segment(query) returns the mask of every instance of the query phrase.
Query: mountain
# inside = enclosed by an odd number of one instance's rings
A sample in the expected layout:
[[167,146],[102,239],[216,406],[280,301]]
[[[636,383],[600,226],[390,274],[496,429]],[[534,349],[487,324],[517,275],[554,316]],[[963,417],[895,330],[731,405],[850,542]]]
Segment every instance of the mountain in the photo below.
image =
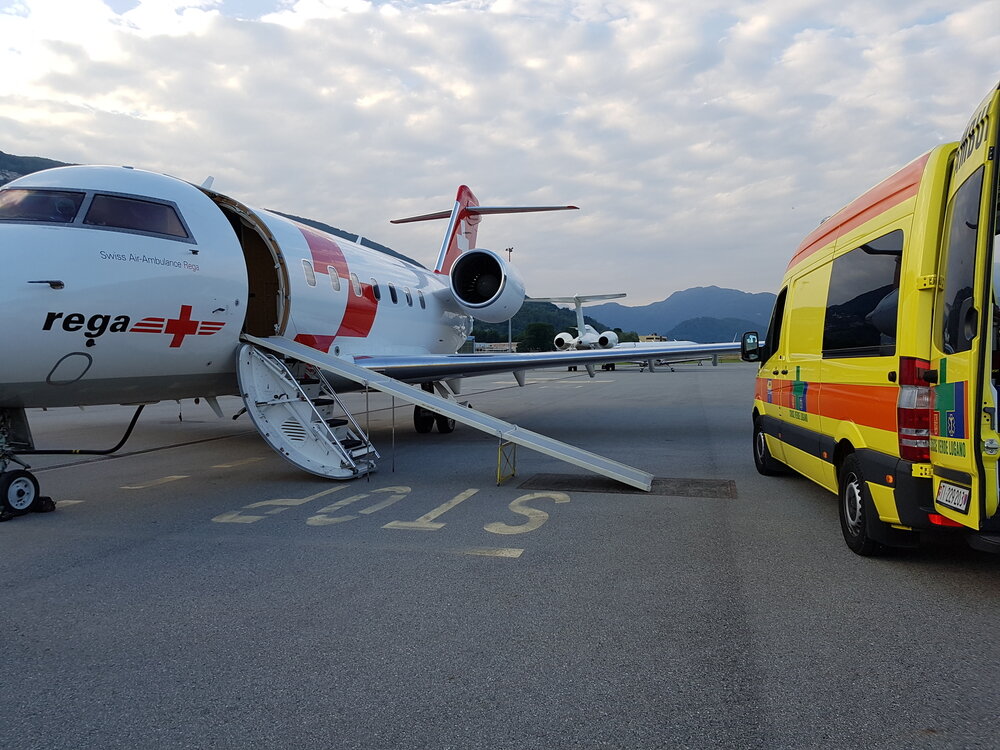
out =
[[757,330],[762,336],[765,332],[766,323],[762,325],[745,319],[727,318],[698,317],[684,321],[670,330],[666,335],[670,339],[693,341],[703,343],[739,340],[742,333],[752,330]]
[[45,169],[68,165],[65,163],[41,157],[29,157],[13,155],[0,151],[0,184],[4,184],[21,176]]
[[[526,300],[521,309],[511,321],[512,336],[517,339],[523,332],[526,326],[531,323],[546,323],[553,326],[556,334],[571,328],[575,329],[577,324],[575,310],[558,307],[551,303]],[[479,341],[507,341],[507,322],[496,324],[482,322],[477,319],[474,323],[474,334]],[[584,321],[600,332],[607,331],[610,327],[585,314]]]
[[[692,288],[676,292],[665,299],[645,306],[628,307],[617,303],[608,303],[588,306],[588,312],[616,327],[635,331],[641,335],[655,333],[694,340],[687,336],[673,336],[672,331],[683,322],[701,318],[736,319],[750,324],[750,329],[765,330],[775,299],[774,293],[750,293],[713,286]],[[712,340],[727,340],[723,337]]]

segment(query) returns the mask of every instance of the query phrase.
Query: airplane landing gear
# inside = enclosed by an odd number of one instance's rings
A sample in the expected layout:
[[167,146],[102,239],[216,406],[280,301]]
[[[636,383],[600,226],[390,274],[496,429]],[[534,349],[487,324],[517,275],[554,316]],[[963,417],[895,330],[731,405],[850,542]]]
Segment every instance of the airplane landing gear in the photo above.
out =
[[32,473],[23,469],[0,472],[0,522],[31,512],[47,512],[55,509],[55,504],[51,499],[40,495],[38,481]]

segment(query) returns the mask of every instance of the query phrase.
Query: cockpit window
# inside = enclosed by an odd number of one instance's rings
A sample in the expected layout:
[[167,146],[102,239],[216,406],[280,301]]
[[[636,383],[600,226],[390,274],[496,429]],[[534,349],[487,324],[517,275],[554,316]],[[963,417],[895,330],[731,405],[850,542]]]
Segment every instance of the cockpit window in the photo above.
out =
[[0,192],[0,221],[33,221],[51,223],[69,223],[73,222],[84,200],[85,193],[65,191],[11,188]]
[[151,201],[119,196],[97,194],[94,198],[84,220],[84,224],[95,226],[151,233],[187,239],[190,236],[174,207],[170,205]]

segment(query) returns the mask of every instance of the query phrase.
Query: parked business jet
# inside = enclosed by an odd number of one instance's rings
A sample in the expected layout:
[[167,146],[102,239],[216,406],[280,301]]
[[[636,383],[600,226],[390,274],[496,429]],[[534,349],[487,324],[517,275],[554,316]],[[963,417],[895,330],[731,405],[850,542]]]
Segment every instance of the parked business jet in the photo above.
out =
[[[27,175],[0,188],[0,224],[5,270],[0,285],[4,319],[0,339],[0,509],[12,514],[33,508],[40,489],[23,456],[51,452],[35,448],[26,416],[26,408],[147,403],[169,399],[204,397],[221,417],[216,397],[239,393],[253,422],[270,446],[302,469],[331,478],[350,478],[373,471],[378,453],[336,395],[346,389],[375,388],[415,404],[415,429],[450,432],[456,420],[493,434],[593,469],[592,465],[567,455],[570,448],[457,404],[460,378],[508,370],[523,384],[525,370],[579,363],[593,373],[593,363],[638,359],[637,351],[581,350],[532,354],[458,355],[475,317],[492,323],[507,320],[521,308],[526,288],[513,266],[494,251],[476,247],[478,224],[488,214],[574,209],[570,206],[528,207],[483,207],[467,187],[460,187],[452,209],[397,221],[449,220],[444,240],[432,271],[330,235],[270,211],[253,208],[223,194],[165,175],[128,167],[69,166]],[[650,346],[648,357],[737,350],[736,344]],[[647,476],[623,481],[648,488]]]
[[562,351],[573,349],[607,349],[616,347],[619,342],[617,334],[613,331],[606,331],[600,334],[591,326],[585,323],[582,307],[584,303],[593,301],[625,298],[626,293],[615,293],[598,295],[577,295],[566,297],[530,298],[535,301],[570,304],[574,304],[577,321],[577,333],[561,332],[555,336],[553,343],[557,350]]

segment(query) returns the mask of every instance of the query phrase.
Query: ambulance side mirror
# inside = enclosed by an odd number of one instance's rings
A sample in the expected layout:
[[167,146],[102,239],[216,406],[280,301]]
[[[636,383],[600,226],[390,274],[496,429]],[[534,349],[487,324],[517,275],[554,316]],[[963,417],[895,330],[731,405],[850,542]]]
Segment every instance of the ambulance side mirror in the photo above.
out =
[[743,333],[741,343],[741,360],[748,362],[758,362],[761,360],[762,348],[760,344],[758,331],[751,331]]

